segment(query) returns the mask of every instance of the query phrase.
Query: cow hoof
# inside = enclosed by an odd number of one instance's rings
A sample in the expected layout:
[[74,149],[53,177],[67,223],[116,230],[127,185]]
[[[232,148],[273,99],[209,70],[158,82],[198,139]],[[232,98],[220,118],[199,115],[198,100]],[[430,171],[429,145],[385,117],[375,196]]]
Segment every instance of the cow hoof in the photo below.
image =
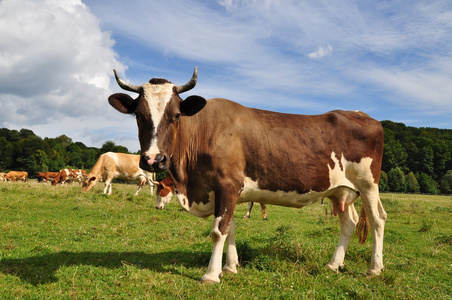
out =
[[330,263],[326,265],[328,266],[327,267],[332,271],[336,273],[339,273],[339,269],[343,269],[344,265],[340,265]]
[[230,267],[224,266],[222,270],[224,273],[228,273],[237,274],[237,269],[234,265],[234,267]]
[[207,275],[206,273],[201,279],[201,282],[204,284],[215,284],[220,283],[220,280],[218,276],[216,277]]
[[369,269],[367,273],[368,276],[378,276],[382,273],[380,272],[384,269]]

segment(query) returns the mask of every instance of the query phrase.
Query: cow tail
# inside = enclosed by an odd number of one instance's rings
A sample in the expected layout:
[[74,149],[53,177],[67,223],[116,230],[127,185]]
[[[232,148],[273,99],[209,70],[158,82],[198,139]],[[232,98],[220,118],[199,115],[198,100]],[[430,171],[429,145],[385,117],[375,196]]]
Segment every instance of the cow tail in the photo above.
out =
[[368,236],[369,228],[369,221],[365,211],[364,206],[362,206],[361,209],[359,219],[357,226],[357,234],[359,239],[359,243],[364,244]]

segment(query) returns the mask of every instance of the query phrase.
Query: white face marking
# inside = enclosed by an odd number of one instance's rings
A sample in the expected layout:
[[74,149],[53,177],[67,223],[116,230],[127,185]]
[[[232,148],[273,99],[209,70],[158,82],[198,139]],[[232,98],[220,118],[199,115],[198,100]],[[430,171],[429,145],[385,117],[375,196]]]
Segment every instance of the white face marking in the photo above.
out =
[[[156,132],[164,113],[166,107],[171,98],[173,91],[174,84],[170,83],[160,84],[154,84],[146,83],[142,85],[144,93],[144,97],[147,102],[149,107],[152,120],[154,125],[154,129],[153,136],[155,136]],[[149,149],[145,151],[148,154],[154,155],[160,152],[157,146],[157,139],[154,138],[152,141]]]
[[163,209],[166,204],[170,203],[171,200],[173,196],[173,194],[174,193],[170,192],[165,196],[163,197],[158,194],[157,193],[155,203],[157,208],[162,209]]

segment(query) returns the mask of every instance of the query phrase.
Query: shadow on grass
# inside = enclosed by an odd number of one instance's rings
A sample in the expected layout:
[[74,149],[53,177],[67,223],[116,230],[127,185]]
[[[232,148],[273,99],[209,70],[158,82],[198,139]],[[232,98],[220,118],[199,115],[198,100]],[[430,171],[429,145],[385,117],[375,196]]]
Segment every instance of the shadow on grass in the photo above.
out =
[[[151,254],[140,252],[63,252],[47,254],[29,257],[21,259],[3,259],[0,263],[0,272],[16,276],[22,280],[31,284],[36,285],[44,284],[59,281],[55,274],[59,268],[66,266],[81,265],[88,265],[98,267],[103,267],[113,269],[121,268],[125,265],[133,265],[139,268],[147,269],[159,272],[169,272],[179,274],[180,265],[185,265],[189,267],[207,267],[210,257],[211,252],[197,252],[172,251],[160,253]],[[200,278],[192,278],[197,281]]]

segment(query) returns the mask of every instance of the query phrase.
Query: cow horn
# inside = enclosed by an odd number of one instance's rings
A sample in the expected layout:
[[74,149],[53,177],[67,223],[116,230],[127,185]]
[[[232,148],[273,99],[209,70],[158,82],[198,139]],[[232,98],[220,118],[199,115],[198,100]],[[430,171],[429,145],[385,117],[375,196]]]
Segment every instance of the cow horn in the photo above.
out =
[[190,90],[194,88],[197,82],[197,67],[195,67],[192,77],[189,82],[182,86],[176,86],[177,95],[178,94],[179,94]]
[[127,90],[133,92],[140,93],[142,89],[142,87],[141,86],[137,86],[129,84],[125,82],[121,79],[119,77],[116,70],[113,70],[114,72],[115,77],[118,84],[122,89]]

